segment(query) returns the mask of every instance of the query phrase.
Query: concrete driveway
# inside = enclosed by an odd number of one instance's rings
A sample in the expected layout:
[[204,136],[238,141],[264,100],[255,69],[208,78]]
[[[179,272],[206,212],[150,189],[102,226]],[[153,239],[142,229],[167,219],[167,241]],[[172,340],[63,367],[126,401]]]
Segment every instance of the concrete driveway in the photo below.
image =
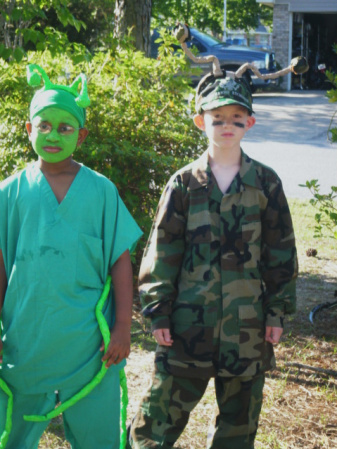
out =
[[[305,184],[306,180],[318,179],[321,186],[321,193],[329,193],[331,185],[337,185],[337,144],[331,144],[327,138],[327,132],[333,115],[337,110],[337,103],[329,103],[324,91],[295,91],[288,93],[276,93],[254,94],[253,105],[257,124],[246,134],[241,146],[247,154],[273,168],[278,174],[282,180],[286,196],[294,198],[312,198],[308,189],[299,187],[299,184]],[[334,126],[337,127],[337,113],[334,119]]]

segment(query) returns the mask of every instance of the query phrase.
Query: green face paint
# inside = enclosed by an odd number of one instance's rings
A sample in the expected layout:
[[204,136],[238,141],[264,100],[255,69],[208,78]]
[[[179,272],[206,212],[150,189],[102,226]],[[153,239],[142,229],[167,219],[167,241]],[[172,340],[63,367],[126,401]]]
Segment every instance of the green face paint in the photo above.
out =
[[[73,115],[66,111],[55,107],[50,107],[37,114],[33,119],[32,124],[32,131],[30,137],[34,151],[45,161],[51,163],[58,163],[70,157],[76,149],[79,135],[79,122]],[[61,135],[60,131],[64,130],[66,125],[75,128],[74,133]],[[51,132],[46,134],[41,133],[37,127],[43,128],[45,124],[52,127]]]

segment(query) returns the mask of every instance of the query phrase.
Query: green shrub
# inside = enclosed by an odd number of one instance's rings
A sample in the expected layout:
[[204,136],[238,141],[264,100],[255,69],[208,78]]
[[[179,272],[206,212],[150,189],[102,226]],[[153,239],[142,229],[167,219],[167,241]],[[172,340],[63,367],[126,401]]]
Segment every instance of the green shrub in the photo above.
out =
[[331,186],[331,192],[326,194],[320,194],[320,186],[317,180],[306,181],[306,185],[302,186],[309,189],[313,196],[310,202],[318,211],[315,215],[315,220],[316,224],[314,230],[314,237],[322,237],[327,232],[329,237],[337,239],[337,186]]
[[[0,112],[2,119],[0,127],[0,180],[23,167],[29,161],[36,158],[28,140],[25,129],[29,106],[34,90],[27,85],[25,67],[27,63],[36,63],[43,67],[53,82],[70,83],[75,76],[82,72],[86,73],[91,104],[87,111],[87,127],[90,133],[83,146],[75,152],[75,159],[105,175],[115,183],[128,208],[144,231],[143,244],[148,234],[162,188],[172,173],[205,148],[205,139],[194,126],[188,107],[187,98],[192,91],[186,74],[188,69],[185,58],[173,55],[170,45],[170,37],[166,37],[166,42],[160,49],[159,60],[148,59],[134,49],[127,41],[122,43],[113,42],[114,48],[107,52],[95,54],[90,62],[84,60],[75,66],[69,57],[62,55],[53,59],[48,51],[31,53],[26,61],[19,63],[3,63],[0,69]],[[141,256],[142,244],[137,255]]]

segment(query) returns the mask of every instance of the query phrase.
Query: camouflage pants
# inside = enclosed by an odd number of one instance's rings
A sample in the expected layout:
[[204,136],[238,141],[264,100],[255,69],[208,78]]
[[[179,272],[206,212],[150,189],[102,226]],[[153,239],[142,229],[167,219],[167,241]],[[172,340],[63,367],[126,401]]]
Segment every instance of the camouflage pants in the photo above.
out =
[[[209,379],[194,379],[177,377],[157,371],[154,376],[153,382],[146,394],[139,410],[132,421],[128,448],[140,449],[149,448],[172,448],[187,424],[190,413],[202,397],[207,387]],[[207,449],[253,449],[262,403],[262,392],[264,384],[264,375],[253,377],[215,378],[215,384],[216,398],[219,410],[213,430],[207,439]]]

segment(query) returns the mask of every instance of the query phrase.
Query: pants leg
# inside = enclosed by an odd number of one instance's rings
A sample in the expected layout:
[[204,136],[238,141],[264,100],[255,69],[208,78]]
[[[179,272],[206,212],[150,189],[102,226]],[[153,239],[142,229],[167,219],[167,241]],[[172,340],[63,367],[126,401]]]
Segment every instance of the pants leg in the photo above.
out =
[[[13,404],[12,427],[6,447],[6,449],[37,449],[39,441],[44,431],[48,425],[50,421],[42,422],[30,422],[23,419],[23,415],[44,415],[56,406],[56,396],[54,393],[50,394],[28,395],[21,394],[15,390],[12,390],[13,394]],[[5,425],[7,406],[7,395],[0,389],[0,435],[2,434]]]
[[216,419],[214,437],[207,440],[213,440],[208,443],[208,449],[254,449],[254,442],[258,426],[258,422],[262,404],[264,380],[264,375],[251,377],[224,378],[216,377],[215,382],[216,397],[219,409],[219,414]]
[[[66,437],[73,449],[119,449],[120,441],[120,389],[119,372],[113,372],[107,373],[103,379],[90,394],[71,407],[63,413],[64,426]],[[68,390],[59,391],[59,398],[63,402],[77,392]]]
[[172,448],[174,444],[184,429],[188,421],[190,413],[200,400],[205,392],[208,383],[208,379],[195,379],[181,378],[157,371],[154,374],[153,382],[142,401],[140,408],[135,416],[131,425],[130,434],[129,446],[136,449],[153,448]]

